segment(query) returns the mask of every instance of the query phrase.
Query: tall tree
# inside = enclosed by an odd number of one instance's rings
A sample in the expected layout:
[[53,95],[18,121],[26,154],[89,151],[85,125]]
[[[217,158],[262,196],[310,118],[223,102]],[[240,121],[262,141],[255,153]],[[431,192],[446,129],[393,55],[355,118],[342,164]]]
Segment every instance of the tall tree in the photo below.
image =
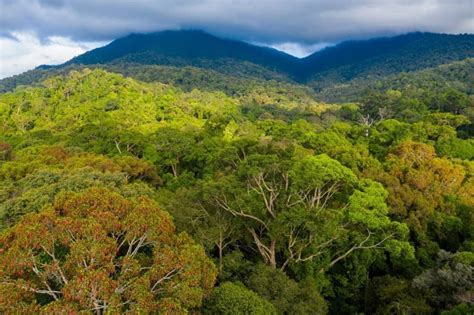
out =
[[202,247],[185,234],[176,234],[172,220],[169,214],[161,210],[149,199],[127,200],[118,194],[102,189],[94,188],[81,193],[67,193],[57,198],[53,205],[36,214],[27,215],[15,226],[3,232],[0,238],[0,311],[5,312],[53,313],[62,312],[92,311],[98,314],[120,312],[140,313],[145,312],[181,312],[200,307],[203,299],[214,285],[217,270],[206,256]]
[[275,268],[285,269],[288,265],[319,259],[324,262],[320,266],[321,270],[332,267],[338,262],[357,250],[383,248],[389,243],[411,253],[410,245],[403,242],[397,243],[396,239],[405,239],[408,231],[405,225],[392,222],[388,217],[388,209],[385,203],[387,193],[380,184],[369,181],[359,181],[349,169],[325,155],[296,157],[292,159],[286,159],[273,155],[252,154],[239,164],[235,173],[206,183],[204,196],[207,202],[218,208],[223,212],[240,219],[254,249],[258,252],[265,263]]

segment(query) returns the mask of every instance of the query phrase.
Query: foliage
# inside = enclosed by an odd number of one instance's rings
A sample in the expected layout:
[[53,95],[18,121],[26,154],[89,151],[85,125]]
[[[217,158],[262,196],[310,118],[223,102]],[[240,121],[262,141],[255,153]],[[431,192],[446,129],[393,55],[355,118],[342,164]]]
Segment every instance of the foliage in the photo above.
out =
[[367,311],[370,313],[379,314],[405,314],[409,313],[424,314],[431,314],[433,310],[430,307],[426,302],[421,294],[412,286],[408,280],[389,276],[384,276],[372,279],[367,296],[368,300],[367,303],[368,307]]
[[[94,285],[112,312],[225,312],[299,314],[423,314],[468,310],[474,247],[474,165],[472,161],[472,121],[471,90],[461,82],[469,80],[469,61],[406,75],[407,82],[422,84],[423,88],[405,86],[402,80],[393,87],[382,85],[367,92],[361,103],[327,104],[316,101],[308,88],[288,82],[249,78],[233,62],[220,64],[236,71],[234,75],[214,69],[133,64],[122,61],[115,64],[52,69],[48,74],[59,73],[36,85],[0,95],[0,228],[2,235],[0,260],[9,266],[0,269],[6,283],[0,298],[7,312],[24,313],[84,312],[95,307],[85,296]],[[143,246],[132,258],[124,260],[129,248],[125,234],[119,236],[107,228],[131,234],[138,225],[156,233],[163,231],[162,247]],[[159,294],[150,296],[150,282],[159,268],[175,264],[191,269],[158,284]],[[134,284],[118,293],[115,289],[129,280]],[[42,291],[36,294],[22,290],[26,287]],[[121,267],[124,263],[134,264],[128,270]],[[83,257],[87,266],[75,264]],[[437,253],[451,253],[440,260]],[[218,285],[210,297],[215,278]],[[122,243],[123,250],[112,252]],[[153,261],[160,252],[160,262]],[[145,83],[129,77],[140,77]]]
[[161,181],[155,170],[147,162],[131,157],[119,157],[112,159],[99,155],[88,153],[75,149],[69,149],[59,146],[40,146],[38,147],[30,147],[16,153],[14,158],[0,166],[0,177],[3,181],[0,185],[0,227],[12,226],[23,214],[40,211],[44,206],[52,202],[57,194],[62,191],[68,191],[79,192],[90,187],[100,186],[120,193],[129,197],[147,196],[152,198],[155,194],[152,188],[144,183],[155,185]]
[[260,297],[255,293],[245,288],[244,286],[230,282],[225,282],[215,289],[206,305],[204,312],[204,314],[252,314],[258,315],[269,314],[278,314],[272,304]]
[[415,287],[423,290],[427,290],[428,294],[428,298],[433,306],[439,310],[445,309],[454,306],[458,303],[472,303],[472,299],[474,284],[474,265],[472,260],[469,266],[453,259],[456,255],[441,250],[438,254],[437,267],[426,270],[414,280]]
[[327,307],[325,302],[315,287],[310,281],[306,281],[299,283],[291,279],[283,272],[264,265],[257,265],[246,282],[247,286],[262,297],[271,302],[275,307],[279,314],[327,314]]
[[201,306],[203,297],[208,294],[213,285],[216,273],[214,268],[202,249],[185,234],[176,234],[172,220],[168,213],[161,210],[149,199],[142,197],[136,200],[128,200],[118,194],[102,189],[93,188],[80,193],[65,193],[57,197],[53,205],[37,213],[24,216],[17,225],[3,232],[0,241],[1,254],[0,307],[3,312],[12,311],[20,306],[32,312],[55,312],[61,309],[70,311],[89,310],[97,312],[155,312],[159,310],[166,312],[181,312]]

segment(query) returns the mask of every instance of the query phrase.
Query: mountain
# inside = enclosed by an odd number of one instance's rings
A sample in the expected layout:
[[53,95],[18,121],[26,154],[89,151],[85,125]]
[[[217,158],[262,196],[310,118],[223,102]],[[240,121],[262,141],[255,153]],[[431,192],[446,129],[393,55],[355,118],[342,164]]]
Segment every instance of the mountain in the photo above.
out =
[[[142,79],[145,73],[154,73],[145,80],[169,81],[168,75],[176,76],[170,69],[191,69],[183,79],[187,82],[185,87],[192,88],[194,83],[200,88],[207,83],[209,71],[216,73],[225,81],[230,82],[238,78],[281,81],[307,85],[326,99],[339,100],[336,96],[330,95],[334,87],[362,80],[372,83],[392,75],[431,68],[441,65],[474,57],[474,35],[469,34],[455,35],[424,33],[412,33],[398,36],[346,42],[324,49],[305,58],[300,59],[271,48],[257,46],[239,41],[220,38],[199,30],[182,30],[178,31],[165,31],[148,34],[134,34],[118,39],[103,47],[95,49],[78,56],[59,66],[44,66],[17,76],[0,80],[0,92],[11,90],[17,86],[34,83],[52,75],[67,71],[72,68],[91,67],[98,67]],[[157,71],[158,67],[167,67]],[[150,71],[149,66],[155,67]]]
[[430,33],[412,33],[393,37],[379,38],[363,41],[348,41],[315,53],[301,60],[306,65],[305,82],[317,90],[321,90],[336,83],[342,83],[361,78],[379,79],[388,75],[419,70],[434,67],[452,62],[474,57],[474,35],[465,34],[459,35],[436,34]]
[[466,34],[458,35],[453,35],[416,32],[392,37],[387,37],[371,39],[363,41],[347,41],[332,47],[328,47],[309,56],[304,58],[302,61],[306,66],[309,75],[346,66],[355,67],[355,65],[368,64],[372,68],[378,67],[387,68],[379,72],[390,71],[396,72],[416,70],[470,57],[474,56],[474,36]]
[[270,70],[287,74],[292,74],[298,67],[299,59],[283,52],[271,48],[252,45],[244,42],[220,38],[198,30],[182,30],[178,31],[166,31],[148,34],[134,34],[118,39],[103,47],[92,50],[72,59],[63,65],[80,64],[86,65],[127,62],[143,64],[154,64],[184,66],[196,66],[206,68],[214,68],[227,62],[245,62],[264,67]]
[[183,66],[194,66],[206,68],[219,68],[222,62],[247,62],[277,72],[286,74],[298,81],[311,81],[326,74],[338,73],[341,81],[363,76],[392,74],[397,72],[418,70],[474,56],[474,35],[453,35],[426,33],[413,33],[397,36],[358,41],[348,41],[315,53],[305,58],[300,59],[271,48],[255,46],[244,42],[219,38],[202,31],[185,30],[183,31],[166,31],[149,34],[133,34],[115,41],[103,47],[85,53],[68,61],[63,65],[80,64],[89,65],[127,62],[132,63]]

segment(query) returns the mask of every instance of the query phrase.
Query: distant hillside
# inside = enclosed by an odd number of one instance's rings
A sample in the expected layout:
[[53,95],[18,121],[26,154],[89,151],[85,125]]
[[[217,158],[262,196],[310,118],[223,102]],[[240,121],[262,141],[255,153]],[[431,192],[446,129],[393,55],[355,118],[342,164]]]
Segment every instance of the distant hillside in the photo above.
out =
[[[201,31],[186,30],[184,31],[166,31],[149,34],[133,34],[117,40],[103,47],[89,51],[59,66],[42,66],[23,74],[0,80],[0,92],[10,91],[19,85],[28,85],[42,80],[54,74],[61,73],[72,67],[92,66],[105,68],[134,77],[143,77],[140,72],[150,72],[145,68],[151,65],[170,67],[158,76],[156,70],[153,79],[168,81],[168,76],[177,77],[167,70],[171,69],[192,67],[191,79],[184,78],[188,87],[195,85],[201,89],[209,80],[225,88],[235,78],[282,81],[307,85],[328,100],[351,99],[338,97],[342,88],[357,82],[373,83],[393,75],[436,67],[441,65],[474,57],[474,35],[451,35],[427,33],[412,33],[398,36],[359,41],[348,41],[315,53],[305,58],[300,59],[274,49],[252,45],[244,42],[219,38]],[[216,73],[219,79],[205,78],[207,74],[214,77]],[[227,85],[217,83],[224,77]],[[201,73],[198,68],[205,70]]]
[[36,69],[0,81],[0,93],[12,91],[18,86],[24,87],[31,86],[42,87],[44,80],[57,75],[66,76],[72,71],[81,71],[87,69],[102,69],[112,73],[116,73],[144,82],[159,82],[171,85],[179,88],[186,92],[196,89],[213,92],[219,91],[229,96],[236,97],[247,95],[256,89],[260,90],[259,94],[275,93],[280,94],[283,88],[283,93],[300,102],[304,100],[315,100],[315,94],[310,87],[287,80],[284,76],[274,76],[267,77],[265,71],[259,72],[261,76],[249,76],[242,72],[237,71],[233,74],[227,74],[211,69],[206,69],[189,66],[182,67],[158,65],[145,65],[134,63],[86,65],[71,65],[63,67],[55,67],[47,69]]
[[394,37],[377,38],[364,41],[347,41],[335,46],[326,48],[307,57],[302,60],[305,65],[306,75],[317,79],[329,75],[337,74],[340,81],[348,80],[363,76],[382,76],[404,71],[412,71],[435,66],[453,61],[460,60],[470,57],[474,57],[474,35],[454,35],[427,33],[411,33]]
[[357,101],[368,90],[384,91],[389,90],[416,90],[421,91],[425,90],[442,92],[448,89],[454,89],[469,95],[474,95],[474,58],[469,58],[461,61],[456,61],[431,68],[409,72],[403,72],[386,76],[378,79],[369,77],[357,78],[345,84],[331,84],[327,87],[322,89],[317,93],[317,97],[322,100],[330,102],[348,102]]
[[93,50],[70,60],[64,65],[77,64],[101,64],[126,62],[182,66],[192,66],[215,69],[228,73],[232,72],[232,68],[238,69],[242,62],[246,62],[249,69],[253,64],[278,73],[283,73],[299,81],[308,81],[313,85],[320,81],[326,82],[328,77],[338,82],[344,82],[355,78],[375,76],[380,77],[391,74],[428,68],[474,56],[474,35],[453,35],[426,33],[412,33],[404,35],[360,41],[348,41],[315,53],[303,59],[299,59],[274,49],[256,46],[242,42],[219,38],[201,31],[165,31],[151,34],[133,34],[115,41],[104,47]]
[[134,34],[118,39],[103,47],[92,50],[70,60],[64,65],[77,64],[83,64],[88,65],[126,62],[181,66],[194,66],[206,68],[223,68],[226,64],[234,62],[245,62],[264,67],[271,71],[279,72],[291,75],[298,67],[299,59],[283,52],[271,48],[252,45],[244,42],[219,38],[202,31],[192,30],[166,31],[148,34]]
[[[21,130],[34,132],[48,130],[59,131],[69,129],[79,129],[88,124],[106,124],[108,116],[119,116],[121,121],[133,122],[133,127],[146,134],[158,128],[163,117],[172,120],[178,117],[189,116],[193,122],[199,121],[201,128],[203,123],[203,117],[209,117],[217,113],[227,112],[236,120],[244,114],[255,118],[261,115],[277,119],[296,120],[302,118],[318,120],[322,112],[338,110],[338,106],[316,102],[307,89],[278,82],[255,82],[249,81],[241,82],[240,90],[231,97],[219,91],[204,91],[196,89],[185,91],[180,90],[171,85],[142,82],[100,69],[83,69],[79,71],[71,70],[65,75],[53,76],[34,87],[22,88],[10,93],[0,94],[0,138]],[[166,71],[160,65],[155,71]]]
[[362,41],[347,42],[321,51],[306,58],[305,63],[311,64],[307,68],[313,71],[305,83],[311,87],[326,100],[354,100],[354,97],[340,97],[341,92],[347,96],[349,90],[355,85],[363,81],[363,85],[372,84],[389,76],[430,68],[460,60],[474,57],[474,35],[450,35],[426,33],[413,33],[390,38],[384,38]]

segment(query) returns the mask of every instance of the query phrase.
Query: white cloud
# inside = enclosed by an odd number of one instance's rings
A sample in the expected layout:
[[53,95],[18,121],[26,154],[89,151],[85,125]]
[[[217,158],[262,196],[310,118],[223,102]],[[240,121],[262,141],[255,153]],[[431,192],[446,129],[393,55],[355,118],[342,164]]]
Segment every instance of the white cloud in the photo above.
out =
[[322,42],[317,44],[307,45],[291,42],[286,42],[284,43],[274,44],[270,46],[278,50],[283,51],[287,53],[300,58],[305,57],[311,54],[324,48],[333,45],[327,42]]
[[81,54],[88,50],[104,44],[103,42],[87,42],[79,43],[67,38],[59,36],[51,36],[42,41],[32,33],[18,32],[13,32],[10,37],[0,37],[0,78],[6,77],[26,71],[42,64],[54,65],[62,63],[77,55]]

